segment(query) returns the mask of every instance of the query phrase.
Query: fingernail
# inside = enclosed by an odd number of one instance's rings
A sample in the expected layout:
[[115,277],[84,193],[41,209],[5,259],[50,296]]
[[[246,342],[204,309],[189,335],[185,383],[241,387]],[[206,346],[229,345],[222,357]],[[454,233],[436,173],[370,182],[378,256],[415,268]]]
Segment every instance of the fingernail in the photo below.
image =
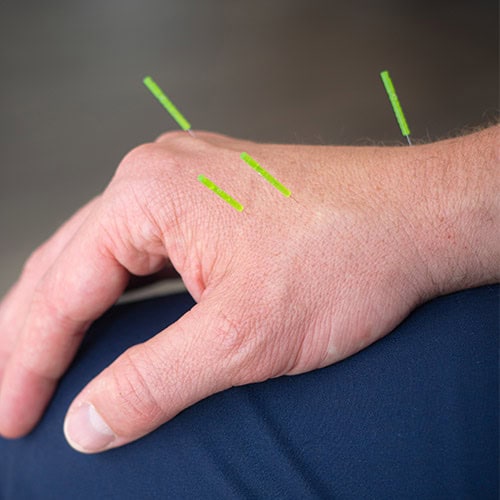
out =
[[102,451],[108,447],[115,439],[113,432],[96,410],[94,406],[88,403],[83,403],[75,409],[69,411],[66,417],[64,425],[64,433],[69,444],[78,451],[85,453],[92,453]]

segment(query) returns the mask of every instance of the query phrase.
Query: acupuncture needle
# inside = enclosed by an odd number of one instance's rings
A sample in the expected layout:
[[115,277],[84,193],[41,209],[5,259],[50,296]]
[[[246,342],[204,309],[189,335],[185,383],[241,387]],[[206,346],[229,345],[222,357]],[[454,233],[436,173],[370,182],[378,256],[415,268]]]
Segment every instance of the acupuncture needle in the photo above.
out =
[[407,140],[409,145],[413,145],[410,139],[410,131],[398,97],[394,86],[391,78],[388,71],[386,70],[380,73],[381,78],[390,101],[402,134]]
[[174,120],[175,120],[182,130],[188,132],[193,138],[195,135],[191,128],[191,124],[189,122],[182,114],[151,76],[146,76],[143,80],[144,84],[153,95],[162,105]]

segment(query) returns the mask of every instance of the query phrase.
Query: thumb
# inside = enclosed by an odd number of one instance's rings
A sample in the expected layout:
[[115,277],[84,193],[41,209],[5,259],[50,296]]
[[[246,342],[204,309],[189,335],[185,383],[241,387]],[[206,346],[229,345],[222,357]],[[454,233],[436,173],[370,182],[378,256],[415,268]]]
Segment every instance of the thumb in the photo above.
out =
[[197,305],[172,325],[145,343],[131,347],[87,385],[70,406],[64,424],[64,431],[69,444],[77,450],[86,453],[95,453],[127,444],[149,433],[190,405],[218,391],[246,382],[238,368],[246,357],[244,353],[248,337],[239,326],[241,322],[234,321],[220,311],[220,304],[227,310],[227,301],[216,304],[206,300]]

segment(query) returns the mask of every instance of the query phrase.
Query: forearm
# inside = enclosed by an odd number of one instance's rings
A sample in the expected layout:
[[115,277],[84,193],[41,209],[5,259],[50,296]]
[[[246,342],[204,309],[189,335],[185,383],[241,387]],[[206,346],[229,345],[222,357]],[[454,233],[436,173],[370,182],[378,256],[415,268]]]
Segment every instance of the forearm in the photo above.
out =
[[496,126],[471,135],[408,149],[409,168],[416,181],[414,195],[424,197],[421,201],[415,199],[416,214],[420,217],[419,240],[419,251],[426,259],[431,280],[430,296],[445,293],[461,289],[500,281],[500,177],[499,144],[500,127]]
[[[443,294],[500,280],[500,171],[498,146],[500,130],[497,126],[466,136],[419,146],[397,147],[282,146],[274,145],[260,147],[265,162],[267,154],[278,152],[280,165],[273,159],[293,188],[293,198],[304,208],[305,220],[311,232],[318,228],[318,239],[328,242],[332,252],[339,248],[339,233],[343,228],[350,233],[344,244],[364,253],[367,260],[377,256],[379,269],[386,255],[393,255],[387,265],[401,270],[399,287],[411,286],[422,301]],[[390,286],[399,285],[394,280]]]

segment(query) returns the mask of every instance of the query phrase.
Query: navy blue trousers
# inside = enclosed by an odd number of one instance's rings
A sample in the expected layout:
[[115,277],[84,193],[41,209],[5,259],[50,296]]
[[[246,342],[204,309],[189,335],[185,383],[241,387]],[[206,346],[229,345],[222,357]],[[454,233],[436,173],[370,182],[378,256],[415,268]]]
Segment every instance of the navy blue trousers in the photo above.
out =
[[498,367],[499,286],[488,286],[440,297],[419,308],[392,333],[360,353],[333,366],[298,376],[280,378],[223,392],[194,405],[150,435],[130,445],[98,455],[82,455],[72,450],[65,442],[62,431],[64,415],[71,400],[89,380],[129,346],[145,340],[175,320],[194,304],[187,294],[158,298],[114,307],[92,326],[83,346],[61,383],[41,423],[28,437],[12,441],[0,439],[0,498],[9,500],[48,499],[283,498],[289,499],[328,498],[351,499],[498,498]]

